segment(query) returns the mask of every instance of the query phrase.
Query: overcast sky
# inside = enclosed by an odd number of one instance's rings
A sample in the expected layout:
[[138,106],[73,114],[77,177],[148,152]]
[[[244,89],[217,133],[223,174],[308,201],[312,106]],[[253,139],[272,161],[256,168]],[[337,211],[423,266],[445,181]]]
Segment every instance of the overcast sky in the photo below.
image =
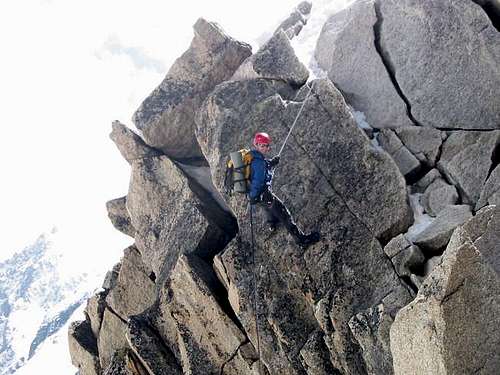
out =
[[131,241],[112,228],[106,216],[105,201],[127,194],[129,167],[108,137],[112,120],[117,119],[129,125],[132,114],[142,101],[163,78],[172,62],[188,47],[193,35],[192,26],[199,16],[219,23],[229,35],[252,44],[262,33],[271,29],[300,2],[291,0],[213,1],[144,1],[1,0],[0,5],[0,108],[1,113],[0,174],[0,216],[1,234],[0,261],[14,251],[19,250],[42,232],[56,226],[66,241],[67,251],[75,253],[109,253],[114,259]]

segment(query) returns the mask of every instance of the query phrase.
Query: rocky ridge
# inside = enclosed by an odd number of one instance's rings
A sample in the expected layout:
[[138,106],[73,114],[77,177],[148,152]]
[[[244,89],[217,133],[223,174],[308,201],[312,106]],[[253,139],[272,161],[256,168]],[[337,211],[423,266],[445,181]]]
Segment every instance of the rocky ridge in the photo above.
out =
[[[133,117],[141,135],[115,121],[111,137],[132,169],[128,195],[108,203],[108,213],[115,226],[135,239],[103,284],[104,291],[89,299],[84,322],[75,322],[69,331],[71,358],[82,374],[438,374],[453,374],[463,368],[483,374],[493,374],[499,363],[498,336],[492,333],[500,318],[497,297],[499,247],[497,238],[500,210],[493,206],[481,208],[497,199],[499,123],[498,75],[500,38],[484,10],[469,0],[447,0],[436,6],[408,0],[403,2],[359,0],[327,21],[317,44],[316,57],[330,78],[309,80],[309,72],[295,56],[287,31],[281,28],[253,55],[248,46],[227,36],[219,26],[201,19],[194,25],[195,36],[189,49],[177,60],[158,89],[147,98]],[[221,192],[228,153],[248,145],[255,131],[264,129],[276,140],[282,140],[302,107],[302,112],[281,158],[273,183],[275,193],[283,199],[303,229],[321,231],[321,241],[302,251],[283,229],[268,235],[258,208],[251,218],[244,196],[229,196]],[[450,61],[453,54],[468,48],[482,58],[472,67],[472,57],[463,57],[460,74],[444,74],[447,79],[427,81],[419,77],[423,64],[435,70]],[[357,125],[351,109],[363,111],[374,130],[367,133]],[[422,24],[430,31],[426,37],[411,32]],[[420,19],[402,22],[416,12]],[[475,94],[457,94],[458,87]]]

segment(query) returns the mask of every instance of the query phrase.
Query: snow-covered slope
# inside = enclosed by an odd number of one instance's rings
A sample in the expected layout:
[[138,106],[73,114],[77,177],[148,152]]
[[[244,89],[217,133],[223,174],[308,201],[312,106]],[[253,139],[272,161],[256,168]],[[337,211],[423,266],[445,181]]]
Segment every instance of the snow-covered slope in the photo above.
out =
[[[40,235],[33,243],[0,264],[0,375],[28,373],[33,374],[41,372],[33,371],[22,371],[22,367],[40,357],[37,352],[57,352],[57,362],[71,370],[71,365],[66,343],[67,323],[80,317],[74,316],[75,312],[82,314],[78,309],[97,285],[94,277],[89,277],[88,273],[68,272],[68,265],[64,251],[57,243],[57,231],[53,229],[50,233]],[[43,361],[46,365],[54,365],[46,357]],[[57,373],[69,373],[66,371]]]

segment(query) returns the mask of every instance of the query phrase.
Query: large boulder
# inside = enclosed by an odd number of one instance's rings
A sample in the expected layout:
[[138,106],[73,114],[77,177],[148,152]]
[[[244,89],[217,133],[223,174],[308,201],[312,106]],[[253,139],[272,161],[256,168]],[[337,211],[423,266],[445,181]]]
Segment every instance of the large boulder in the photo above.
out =
[[126,333],[127,340],[132,350],[139,359],[142,365],[147,369],[149,374],[162,375],[181,375],[182,371],[173,354],[165,345],[154,329],[147,321],[138,317],[132,317],[129,321],[127,335]]
[[[379,304],[385,296],[392,294],[396,296],[387,308],[394,312],[408,302],[411,296],[397,276],[377,239],[398,234],[408,228],[410,211],[407,205],[404,179],[388,155],[372,148],[367,137],[357,126],[340,93],[328,80],[315,81],[293,133],[283,151],[273,184],[274,192],[284,200],[298,223],[304,230],[319,229],[323,239],[303,253],[284,230],[268,237],[261,219],[262,213],[258,207],[253,218],[255,248],[251,246],[250,220],[246,202],[242,196],[226,197],[238,219],[240,233],[214,262],[219,277],[227,289],[229,302],[254,347],[260,341],[260,358],[270,373],[304,374],[313,357],[322,361],[315,364],[316,371],[333,367],[342,372],[364,373],[366,368],[361,347],[353,336],[348,324],[353,315]],[[223,166],[229,152],[247,145],[257,130],[267,131],[279,148],[279,140],[283,140],[310,90],[306,85],[295,95],[284,82],[255,79],[223,83],[208,97],[197,118],[198,139],[211,166],[215,185],[222,186]],[[324,339],[320,342],[312,336],[315,331]],[[381,184],[392,180],[391,187]],[[363,272],[367,266],[374,272]],[[383,336],[388,340],[388,330]]]
[[279,26],[276,29],[275,33],[277,33],[281,30],[285,33],[289,40],[291,39],[299,34],[302,29],[307,23],[307,19],[310,15],[312,7],[312,3],[308,1],[302,1],[292,12],[285,20],[281,22]]
[[[298,212],[307,203],[303,197],[303,176],[314,164],[326,178],[326,182],[340,195],[349,210],[364,223],[377,238],[388,239],[404,231],[412,222],[412,213],[407,201],[405,180],[387,154],[372,148],[368,138],[358,127],[341,94],[327,79],[315,81],[294,129],[294,137],[304,156],[294,155],[292,147],[285,147],[282,157],[283,162],[275,179],[276,191],[291,201]],[[212,169],[214,183],[221,189],[223,180],[224,164],[230,152],[248,144],[257,130],[266,130],[274,140],[284,140],[289,126],[293,123],[303,101],[285,101],[290,92],[286,90],[286,85],[280,82],[256,79],[221,84],[207,99],[197,118],[198,126],[198,139]],[[299,93],[303,97],[310,89],[305,87]],[[287,173],[282,171],[288,166],[292,169]]]
[[135,236],[135,230],[132,226],[130,216],[126,208],[126,197],[121,197],[107,202],[106,207],[108,212],[108,216],[114,227],[121,232],[130,236],[133,237]]
[[421,165],[419,161],[401,141],[393,131],[389,129],[382,129],[378,134],[377,139],[380,145],[385,151],[389,153],[397,165],[401,173],[406,177],[411,177],[417,174],[421,170]]
[[147,97],[133,116],[134,123],[141,132],[147,144],[159,149],[164,153],[176,159],[201,158],[202,156],[194,134],[194,116],[196,109],[217,84],[231,77],[240,64],[251,54],[251,47],[235,40],[224,33],[217,24],[206,21],[200,18],[194,25],[195,34],[190,47],[172,66],[163,82]]
[[438,164],[438,168],[457,188],[461,196],[463,202],[474,206],[478,200],[484,183],[485,183],[492,164],[493,156],[497,146],[500,142],[500,131],[476,132],[458,131],[451,134],[443,144],[442,153]]
[[402,92],[411,106],[411,112],[418,124],[443,129],[498,129],[500,125],[500,46],[500,35],[481,8],[469,0],[383,0],[376,3],[379,21],[378,32],[380,36],[379,44],[385,60],[389,65]]
[[165,156],[135,160],[132,164],[132,173],[127,200],[127,209],[130,214],[132,224],[136,231],[136,245],[142,255],[142,259],[146,266],[152,269],[157,280],[164,281],[175,264],[180,254],[194,252],[207,259],[212,257],[228,242],[227,235],[216,224],[212,224],[202,213],[199,208],[203,206],[198,197],[191,188],[187,177],[172,161]]
[[425,229],[417,235],[413,242],[429,253],[433,254],[441,252],[447,244],[455,228],[464,223],[472,217],[471,208],[467,205],[450,205],[441,210],[434,221]]
[[232,77],[231,80],[238,80],[258,78],[265,78],[282,80],[296,86],[300,86],[307,81],[309,74],[308,70],[299,60],[295,54],[288,38],[284,31],[278,30],[257,52],[246,60],[239,68]]
[[425,210],[429,215],[434,217],[438,215],[445,207],[449,205],[453,205],[457,203],[459,198],[458,193],[455,187],[447,183],[441,178],[437,178],[428,186],[424,193],[422,197],[422,204]]
[[500,322],[500,209],[489,207],[480,211],[477,215],[455,231],[443,256],[441,264],[437,265],[424,282],[415,300],[398,312],[390,333],[395,373],[407,375],[418,374],[496,374],[500,365],[500,333],[498,329]]
[[444,139],[446,139],[446,133],[430,127],[407,127],[403,128],[399,128],[395,129],[396,134],[408,150],[421,162],[430,167],[434,167],[440,154],[442,144]]
[[183,373],[196,374],[251,374],[251,367],[244,361],[233,361],[232,366],[242,366],[231,372],[224,372],[225,366],[233,360],[247,340],[246,336],[232,319],[230,310],[226,309],[220,299],[221,286],[217,279],[213,270],[210,265],[194,255],[183,255],[179,259],[170,277],[161,289],[159,304],[148,316],[156,330],[169,346],[181,365]]
[[122,349],[115,352],[112,357],[110,363],[106,369],[104,370],[103,375],[150,375],[140,362],[129,349]]
[[153,304],[156,296],[155,289],[155,284],[151,277],[151,270],[143,263],[141,255],[134,245],[124,250],[124,255],[121,262],[121,266],[116,285],[113,289],[110,290],[106,298],[107,305],[117,314],[123,319],[128,320],[129,316],[138,314],[145,310]]
[[414,125],[407,114],[406,104],[399,94],[376,47],[378,38],[373,29],[378,23],[374,0],[360,0],[355,2],[348,7],[330,17],[323,27],[316,46],[315,55],[319,65],[322,69],[328,72],[328,76],[343,93],[348,101],[355,109],[364,113],[368,122],[372,126],[376,128],[394,128]]
[[99,375],[101,372],[101,368],[98,355],[97,342],[91,328],[90,322],[87,320],[82,321],[76,321],[71,324],[68,331],[68,345],[72,364],[77,367],[81,375]]
[[148,146],[147,146],[140,136],[135,133],[126,126],[118,121],[113,121],[112,126],[112,130],[110,137],[114,142],[122,155],[129,164],[138,159],[149,157],[157,156],[162,153]]
[[100,330],[99,336],[97,341],[99,357],[101,368],[106,369],[111,362],[114,353],[118,350],[126,349],[129,347],[126,339],[127,325],[126,321],[125,321],[110,310],[107,307],[104,312],[102,324]]
[[500,167],[496,166],[494,170],[491,173],[483,187],[478,201],[476,205],[476,211],[483,207],[487,205],[500,205]]
[[99,337],[99,333],[103,318],[104,313],[106,306],[106,296],[107,292],[103,291],[95,294],[95,295],[88,299],[86,307],[84,313],[87,318],[86,320],[90,322],[92,333],[95,338]]

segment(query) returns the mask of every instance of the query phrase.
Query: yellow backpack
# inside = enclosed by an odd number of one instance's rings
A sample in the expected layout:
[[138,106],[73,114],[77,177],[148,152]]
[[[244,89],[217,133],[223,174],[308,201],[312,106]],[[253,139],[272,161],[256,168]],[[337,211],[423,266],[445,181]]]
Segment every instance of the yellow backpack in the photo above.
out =
[[[239,193],[246,194],[248,191],[251,169],[250,171],[250,165],[253,159],[252,152],[248,149],[242,149],[238,151],[241,156],[243,163],[241,167],[235,169],[233,161],[229,159],[226,164],[226,169],[224,181],[224,189],[227,194],[231,195],[235,191]],[[236,183],[236,189],[234,188]]]

